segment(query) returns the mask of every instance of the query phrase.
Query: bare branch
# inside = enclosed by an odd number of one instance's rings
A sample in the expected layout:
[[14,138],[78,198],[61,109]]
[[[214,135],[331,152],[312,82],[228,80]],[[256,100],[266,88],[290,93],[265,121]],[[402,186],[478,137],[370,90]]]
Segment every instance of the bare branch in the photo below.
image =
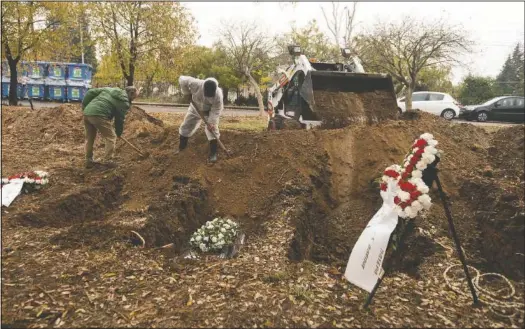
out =
[[388,73],[407,87],[407,108],[409,108],[408,94],[412,92],[417,82],[418,75],[423,68],[438,65],[448,64],[457,62],[458,56],[470,48],[471,43],[462,30],[456,27],[447,25],[443,21],[429,22],[418,21],[407,16],[399,24],[384,24],[379,22],[374,29],[358,38],[358,42],[363,63],[369,67]]
[[253,76],[253,72],[259,66],[270,61],[270,56],[267,54],[272,51],[274,44],[273,40],[260,30],[256,24],[252,22],[246,22],[234,23],[222,22],[222,27],[219,31],[220,41],[220,46],[235,64],[235,69],[239,74],[247,79],[253,87],[257,96],[260,112],[264,114],[264,107],[263,100],[259,85]]

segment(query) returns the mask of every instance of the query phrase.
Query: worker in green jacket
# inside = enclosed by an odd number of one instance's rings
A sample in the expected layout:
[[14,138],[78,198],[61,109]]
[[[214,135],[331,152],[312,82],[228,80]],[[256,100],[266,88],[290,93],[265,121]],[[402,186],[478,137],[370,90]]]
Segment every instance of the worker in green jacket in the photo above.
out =
[[[103,164],[111,166],[115,166],[113,160],[113,156],[117,137],[120,137],[123,131],[125,117],[131,105],[131,101],[139,95],[136,87],[130,86],[124,90],[117,88],[96,88],[88,90],[84,97],[82,104],[86,141],[85,149],[86,155],[85,168],[91,168],[98,163],[93,160],[93,146],[98,131],[102,135],[105,145],[105,155],[103,159]],[[114,129],[111,121],[114,118]]]

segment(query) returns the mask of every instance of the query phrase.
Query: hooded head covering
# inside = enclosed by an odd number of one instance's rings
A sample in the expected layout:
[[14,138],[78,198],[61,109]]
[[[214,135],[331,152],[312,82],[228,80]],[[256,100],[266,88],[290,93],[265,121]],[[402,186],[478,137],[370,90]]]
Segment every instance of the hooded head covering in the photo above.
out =
[[218,81],[214,78],[207,78],[204,83],[204,93],[205,97],[214,97],[217,89],[218,87]]

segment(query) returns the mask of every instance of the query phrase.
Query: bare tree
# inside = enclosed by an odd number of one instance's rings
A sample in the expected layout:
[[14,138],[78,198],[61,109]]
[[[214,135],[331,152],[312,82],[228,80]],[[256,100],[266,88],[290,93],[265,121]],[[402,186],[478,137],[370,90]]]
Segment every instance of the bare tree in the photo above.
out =
[[348,6],[345,6],[341,9],[339,2],[332,2],[332,14],[329,19],[322,5],[321,8],[326,24],[331,33],[334,38],[335,44],[336,46],[351,47],[352,43],[352,36],[354,24],[354,19],[356,12],[357,2],[353,2],[351,10]]
[[264,106],[263,97],[258,83],[254,76],[254,72],[262,69],[271,62],[268,54],[274,49],[274,43],[273,39],[259,29],[258,25],[254,22],[245,22],[222,22],[219,31],[220,40],[219,45],[233,61],[237,72],[248,80],[254,89],[256,94],[261,115],[264,115]]
[[460,27],[447,24],[443,18],[433,22],[423,21],[418,21],[410,17],[406,17],[398,23],[385,24],[380,22],[376,24],[373,30],[361,36],[357,42],[363,64],[369,69],[388,73],[405,87],[406,95],[405,105],[407,110],[412,110],[412,94],[417,84],[418,74],[425,68],[441,64],[458,64],[460,55],[470,50],[473,44]]
[[[17,105],[18,101],[17,93],[18,77],[18,66],[20,61],[42,45],[43,40],[48,39],[54,33],[59,33],[57,26],[66,21],[68,17],[67,13],[71,7],[69,4],[61,3],[22,1],[18,2],[4,2],[1,6],[1,33],[2,57],[6,58],[8,63],[10,74],[9,105]],[[36,28],[37,23],[40,27]]]

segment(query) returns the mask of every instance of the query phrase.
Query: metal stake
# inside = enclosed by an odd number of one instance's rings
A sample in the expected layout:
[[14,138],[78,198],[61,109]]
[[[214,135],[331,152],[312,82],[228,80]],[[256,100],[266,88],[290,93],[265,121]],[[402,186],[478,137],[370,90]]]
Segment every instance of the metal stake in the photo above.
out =
[[439,194],[443,204],[446,215],[448,220],[449,228],[451,234],[454,240],[458,254],[464,270],[473,299],[473,305],[479,305],[479,300],[477,295],[473,284],[471,278],[463,251],[461,247],[459,239],[456,232],[452,217],[450,210],[446,201],[446,196],[443,190],[438,176],[436,171],[435,180],[438,188]]
[[367,309],[371,303],[374,296],[382,281],[390,267],[391,264],[396,256],[400,255],[400,253],[403,248],[403,242],[409,232],[411,232],[413,228],[413,220],[407,220],[405,228],[399,238],[399,244],[396,252],[392,254],[389,260],[387,260],[385,266],[384,265],[385,270],[376,283],[373,289],[368,296],[363,308]]

